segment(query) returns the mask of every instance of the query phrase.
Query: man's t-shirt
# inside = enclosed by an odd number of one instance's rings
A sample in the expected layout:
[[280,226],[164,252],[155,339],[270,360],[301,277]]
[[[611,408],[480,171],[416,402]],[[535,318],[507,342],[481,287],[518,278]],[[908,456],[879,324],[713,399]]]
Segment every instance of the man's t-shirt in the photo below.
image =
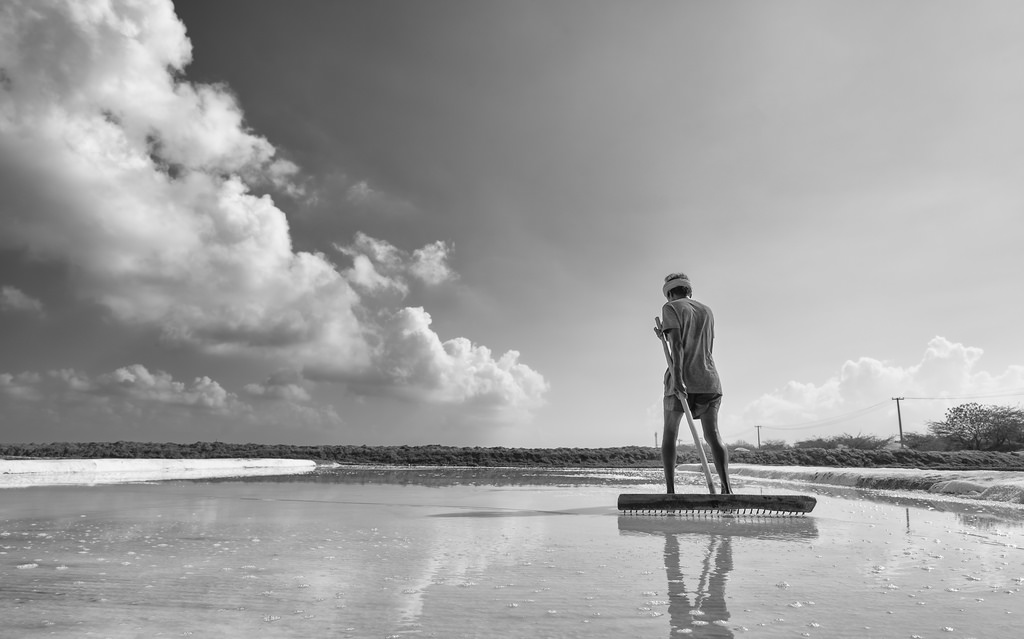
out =
[[681,373],[688,393],[722,393],[721,383],[712,356],[714,333],[714,319],[710,308],[689,298],[682,298],[665,303],[662,310],[662,324],[665,331],[675,330],[680,333],[682,348],[682,363],[677,362],[677,374]]

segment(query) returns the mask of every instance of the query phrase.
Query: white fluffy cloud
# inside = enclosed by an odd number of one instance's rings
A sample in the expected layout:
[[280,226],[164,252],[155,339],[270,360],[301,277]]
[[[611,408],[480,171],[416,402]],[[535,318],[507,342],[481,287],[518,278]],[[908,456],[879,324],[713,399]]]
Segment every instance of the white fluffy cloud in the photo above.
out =
[[385,240],[374,238],[364,233],[358,232],[352,244],[343,246],[335,243],[334,248],[352,260],[353,265],[342,273],[346,279],[361,292],[372,294],[384,292],[394,292],[403,297],[409,293],[410,287],[409,280],[414,279],[429,285],[437,285],[456,279],[457,275],[449,266],[450,245],[442,241],[434,242],[414,251],[410,254],[397,248]]
[[139,364],[120,368],[111,373],[98,376],[89,390],[94,393],[104,395],[121,395],[142,401],[193,406],[216,410],[225,410],[237,401],[235,396],[227,392],[216,382],[205,376],[197,378],[189,385],[176,381],[168,373],[157,371],[152,373]]
[[510,351],[495,359],[490,350],[483,346],[475,346],[466,338],[456,338],[442,342],[430,328],[431,316],[421,308],[404,308],[392,316],[385,326],[382,370],[389,378],[401,381],[403,386],[416,393],[424,393],[442,401],[457,403],[472,401],[485,405],[500,406],[535,407],[548,388],[548,384],[540,374],[519,362],[519,352]]
[[8,373],[0,374],[0,391],[12,398],[27,401],[54,400],[54,405],[84,402],[101,403],[119,402],[136,406],[172,405],[195,408],[215,412],[228,412],[247,411],[248,407],[214,381],[205,376],[194,379],[191,384],[175,381],[172,376],[162,371],[150,371],[140,363],[93,377],[73,369],[50,370],[44,373],[25,372],[15,375]]
[[[118,321],[160,327],[166,337],[214,352],[242,352],[272,358],[293,369],[330,367],[339,379],[416,395],[428,401],[505,401],[512,408],[538,404],[546,387],[540,374],[519,363],[517,352],[494,358],[489,350],[459,338],[428,349],[376,321],[365,305],[369,297],[390,291],[404,297],[411,279],[434,285],[456,277],[447,264],[450,246],[439,241],[407,254],[384,241],[360,234],[353,245],[340,249],[354,264],[342,273],[324,255],[293,250],[287,218],[270,197],[252,192],[259,185],[297,194],[295,165],[278,157],[272,144],[246,127],[240,105],[225,87],[184,82],[179,74],[191,60],[191,46],[169,0],[86,2],[75,0],[13,0],[0,10],[0,205],[0,243],[72,265],[79,293],[104,305]],[[420,317],[416,331],[425,343],[442,343],[415,309],[403,309],[394,317]],[[444,371],[438,374],[404,374],[419,369]]]
[[450,251],[450,246],[440,240],[413,251],[412,262],[410,266],[410,273],[417,278],[427,284],[436,285],[454,279],[456,274],[449,267],[447,262]]
[[0,180],[7,199],[0,218],[3,241],[44,258],[66,261],[76,267],[79,291],[104,303],[119,320],[160,325],[168,335],[211,348],[289,345],[331,336],[332,346],[354,363],[367,363],[368,357],[352,307],[359,299],[322,256],[293,252],[286,218],[269,197],[252,195],[248,184],[262,177],[280,182],[283,175],[270,144],[243,127],[242,113],[232,96],[220,87],[179,83],[167,69],[182,69],[189,59],[189,42],[169,3],[14,2],[4,9],[0,63],[6,79],[0,110]]
[[[903,366],[866,357],[844,362],[836,375],[819,384],[794,381],[759,398],[748,406],[744,414],[744,421],[767,426],[796,427],[807,424],[811,427],[797,434],[810,437],[847,432],[859,432],[892,435],[896,418],[889,416],[831,421],[899,395],[914,403],[905,405],[903,414],[905,426],[922,432],[924,422],[940,419],[947,408],[958,403],[958,398],[972,397],[983,403],[1012,402],[1012,397],[998,397],[1003,393],[1024,393],[1024,366],[1014,365],[997,374],[975,369],[983,354],[982,349],[952,342],[942,337],[936,337],[929,341],[920,362],[909,366]],[[791,440],[797,433],[771,431],[770,437],[780,436]],[[895,413],[895,403],[884,414]],[[812,426],[819,422],[827,422],[818,427]]]
[[286,380],[298,379],[295,372],[274,375],[264,384],[247,386],[245,392],[253,402],[247,402],[222,387],[220,383],[205,376],[195,378],[189,383],[178,381],[164,371],[151,371],[141,364],[134,364],[94,376],[75,369],[50,370],[45,372],[0,373],[0,423],[9,419],[13,424],[25,418],[33,420],[32,432],[44,437],[75,437],[66,430],[52,430],[52,424],[81,425],[84,437],[95,438],[97,429],[113,439],[135,438],[144,430],[141,425],[159,423],[162,436],[168,440],[209,439],[212,433],[234,432],[241,439],[261,438],[273,441],[282,424],[312,441],[322,441],[344,423],[332,405],[309,405],[309,395],[297,384]]
[[10,286],[3,286],[0,290],[0,312],[10,312],[25,313],[31,315],[40,316],[44,315],[44,308],[41,301],[26,294],[18,288]]

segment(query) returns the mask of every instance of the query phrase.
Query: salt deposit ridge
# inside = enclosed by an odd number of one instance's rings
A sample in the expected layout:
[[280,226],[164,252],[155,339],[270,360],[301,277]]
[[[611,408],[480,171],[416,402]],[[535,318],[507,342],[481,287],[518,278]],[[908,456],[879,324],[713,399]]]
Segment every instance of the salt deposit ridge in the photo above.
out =
[[247,476],[288,475],[312,472],[316,466],[315,462],[308,460],[286,459],[57,459],[53,460],[0,460],[0,488],[55,485],[86,485],[174,479],[193,479]]
[[[730,475],[785,480],[857,488],[926,491],[930,493],[1008,503],[1024,503],[1024,472],[977,470],[952,471],[921,469],[807,467],[799,466],[765,466],[742,464],[731,464]],[[699,465],[680,465],[680,469],[700,471]]]

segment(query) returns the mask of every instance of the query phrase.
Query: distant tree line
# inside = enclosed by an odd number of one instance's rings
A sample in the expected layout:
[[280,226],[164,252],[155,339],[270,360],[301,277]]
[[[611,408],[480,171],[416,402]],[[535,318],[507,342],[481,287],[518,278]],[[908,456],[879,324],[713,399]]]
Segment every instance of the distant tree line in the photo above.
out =
[[290,458],[350,464],[391,464],[437,466],[553,466],[630,467],[660,464],[660,450],[647,447],[633,446],[610,448],[542,448],[462,447],[434,445],[408,446],[322,445],[316,446],[245,444],[218,442],[197,442],[190,444],[118,441],[117,442],[0,444],[0,456],[12,458]]
[[734,444],[732,448],[740,448],[765,451],[784,450],[792,448],[803,449],[824,449],[829,450],[838,449],[879,450],[891,446],[895,438],[889,437],[885,438],[860,434],[855,435],[843,434],[824,438],[815,438],[799,441],[791,445],[780,439],[768,439],[759,447],[741,440]]
[[[311,446],[195,442],[191,444],[119,441],[115,442],[0,444],[0,458],[292,458],[345,464],[484,467],[521,466],[588,467],[661,467],[661,454],[658,448],[635,446],[604,448],[514,448],[498,447],[321,445]],[[968,403],[947,410],[944,420],[929,423],[927,434],[905,433],[902,448],[890,437],[847,434],[804,440],[791,445],[782,440],[767,440],[759,447],[740,440],[730,447],[733,462],[767,465],[802,465],[806,466],[1024,469],[1024,454],[1013,453],[1024,449],[1024,412],[1019,408]],[[696,450],[691,444],[679,447],[679,463],[699,463]]]
[[[951,452],[960,451],[984,451],[1007,452],[1024,450],[1024,411],[1019,407],[967,403],[948,409],[943,420],[928,422],[926,433],[906,432],[904,436],[901,448],[923,451]],[[767,440],[759,447],[744,441],[735,442],[734,447],[766,451],[791,449],[835,449],[880,450],[899,446],[895,436],[885,437],[857,434],[843,434],[829,437],[803,440],[790,445],[783,440]]]
[[[393,465],[422,466],[501,467],[541,466],[554,467],[609,467],[628,468],[661,466],[661,453],[659,448],[633,446],[609,448],[546,448],[460,447],[434,445],[412,446],[363,446],[341,445],[302,446],[198,442],[190,444],[118,441],[94,443],[0,444],[0,457],[13,458],[280,458],[309,459],[322,463],[389,466]],[[943,469],[989,469],[1024,470],[1024,453],[992,451],[925,451],[906,448],[901,449],[837,447],[822,439],[830,447],[809,447],[797,446],[769,449],[732,450],[732,462],[754,464],[847,467],[901,467]],[[692,445],[679,448],[679,463],[699,464],[696,449]]]

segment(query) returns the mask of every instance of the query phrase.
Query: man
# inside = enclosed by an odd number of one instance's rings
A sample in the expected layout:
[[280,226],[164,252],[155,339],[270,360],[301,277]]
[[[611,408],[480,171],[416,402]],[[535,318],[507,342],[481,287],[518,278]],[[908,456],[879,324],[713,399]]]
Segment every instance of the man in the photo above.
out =
[[680,421],[685,415],[681,397],[686,399],[693,417],[701,421],[705,439],[711,448],[716,468],[721,481],[721,493],[727,494],[732,492],[728,476],[728,453],[720,437],[717,424],[722,388],[712,355],[714,336],[714,319],[710,308],[692,299],[692,287],[689,279],[684,273],[672,273],[665,278],[663,292],[668,300],[662,308],[662,331],[658,334],[666,339],[673,365],[666,371],[664,389],[664,428],[662,446],[662,455],[668,494],[674,493],[674,475],[676,463],[676,446]]

